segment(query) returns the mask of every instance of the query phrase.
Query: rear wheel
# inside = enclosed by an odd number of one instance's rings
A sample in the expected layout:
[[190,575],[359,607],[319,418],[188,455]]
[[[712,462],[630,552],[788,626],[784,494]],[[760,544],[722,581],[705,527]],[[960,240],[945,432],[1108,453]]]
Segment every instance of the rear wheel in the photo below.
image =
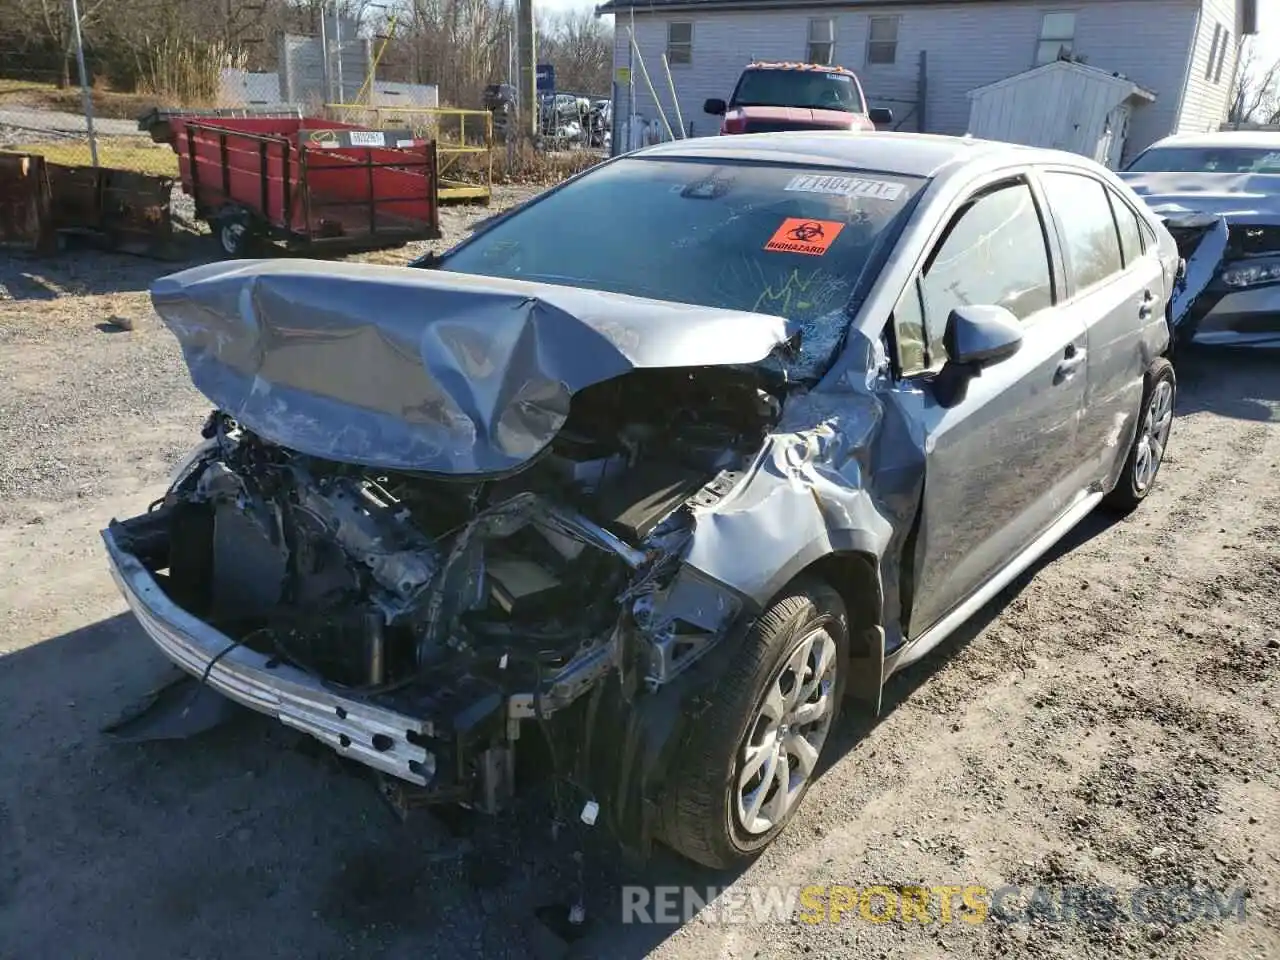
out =
[[790,822],[814,778],[821,754],[838,713],[848,670],[847,615],[839,594],[823,581],[808,579],[796,581],[773,603],[745,637],[742,650],[716,685],[709,707],[698,717],[692,735],[673,764],[663,810],[663,840],[678,853],[712,868],[725,868],[748,861],[770,843]]
[[1108,508],[1121,513],[1131,512],[1144,500],[1153,487],[1165,454],[1172,425],[1176,395],[1176,380],[1172,364],[1162,357],[1154,363],[1145,376],[1137,432],[1117,485],[1103,501]]
[[224,254],[232,258],[240,258],[246,256],[252,247],[253,241],[252,219],[245,211],[228,211],[218,215],[212,223],[213,232]]

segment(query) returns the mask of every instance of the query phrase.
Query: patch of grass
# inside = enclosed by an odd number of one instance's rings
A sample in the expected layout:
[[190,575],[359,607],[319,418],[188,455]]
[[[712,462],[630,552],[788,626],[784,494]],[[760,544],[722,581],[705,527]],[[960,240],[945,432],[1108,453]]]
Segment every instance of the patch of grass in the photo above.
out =
[[[105,119],[134,120],[158,105],[156,94],[134,93],[121,93],[94,89],[92,93],[95,116]],[[83,112],[83,100],[79,88],[69,88],[64,90],[54,90],[44,96],[48,108],[77,114]]]
[[[98,156],[100,166],[175,177],[179,174],[177,155],[168,146],[155,145],[141,138],[111,138],[98,138]],[[11,152],[38,154],[53,163],[76,166],[87,166],[92,163],[88,142],[79,140],[21,145],[9,148]]]
[[493,179],[495,183],[549,185],[558,183],[600,162],[603,158],[598,152],[587,150],[539,151],[526,141],[509,151],[505,144],[496,144],[493,151]]
[[55,91],[56,87],[52,84],[27,80],[0,78],[0,96],[19,94],[45,94]]

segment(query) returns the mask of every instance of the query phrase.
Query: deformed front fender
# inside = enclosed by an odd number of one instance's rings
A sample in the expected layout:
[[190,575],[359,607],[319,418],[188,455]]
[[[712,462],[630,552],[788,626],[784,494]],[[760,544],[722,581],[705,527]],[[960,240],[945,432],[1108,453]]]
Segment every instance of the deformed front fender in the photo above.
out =
[[[867,450],[880,422],[880,401],[872,396],[848,396],[844,414],[789,431],[785,424],[768,438],[744,478],[715,505],[694,509],[694,529],[685,562],[717,581],[727,584],[762,607],[800,572],[823,556],[840,551],[854,551],[882,558],[895,529],[885,510],[875,502],[865,475]],[[816,412],[816,405],[806,405],[807,410]]]
[[891,644],[900,640],[902,554],[919,507],[924,468],[924,443],[901,408],[886,376],[883,349],[854,330],[844,357],[844,373],[830,377],[818,390],[789,396],[780,421],[739,482],[718,501],[693,509],[694,528],[684,563],[732,589],[763,610],[792,580],[808,570],[819,574],[843,594],[849,612],[852,656],[865,662],[854,665],[850,692],[878,710],[881,670],[888,635]]

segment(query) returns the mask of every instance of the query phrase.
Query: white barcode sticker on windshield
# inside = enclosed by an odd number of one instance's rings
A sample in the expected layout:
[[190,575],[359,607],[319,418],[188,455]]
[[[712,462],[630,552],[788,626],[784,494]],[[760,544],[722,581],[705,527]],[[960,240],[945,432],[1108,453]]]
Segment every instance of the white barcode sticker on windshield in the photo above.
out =
[[892,201],[899,200],[905,189],[903,184],[888,181],[842,176],[820,175],[797,175],[783,189],[794,192],[804,192]]

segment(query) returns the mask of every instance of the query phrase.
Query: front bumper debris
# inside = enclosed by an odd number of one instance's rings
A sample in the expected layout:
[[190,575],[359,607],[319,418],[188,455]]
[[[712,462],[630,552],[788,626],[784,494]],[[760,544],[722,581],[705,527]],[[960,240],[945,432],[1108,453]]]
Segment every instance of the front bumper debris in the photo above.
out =
[[134,556],[120,547],[110,529],[102,532],[114,580],[142,627],[164,654],[180,668],[232,700],[320,740],[341,755],[398,778],[419,785],[429,785],[436,774],[436,757],[420,743],[433,736],[432,723],[336,694],[308,674],[243,646],[180,608],[167,597],[146,567]]

